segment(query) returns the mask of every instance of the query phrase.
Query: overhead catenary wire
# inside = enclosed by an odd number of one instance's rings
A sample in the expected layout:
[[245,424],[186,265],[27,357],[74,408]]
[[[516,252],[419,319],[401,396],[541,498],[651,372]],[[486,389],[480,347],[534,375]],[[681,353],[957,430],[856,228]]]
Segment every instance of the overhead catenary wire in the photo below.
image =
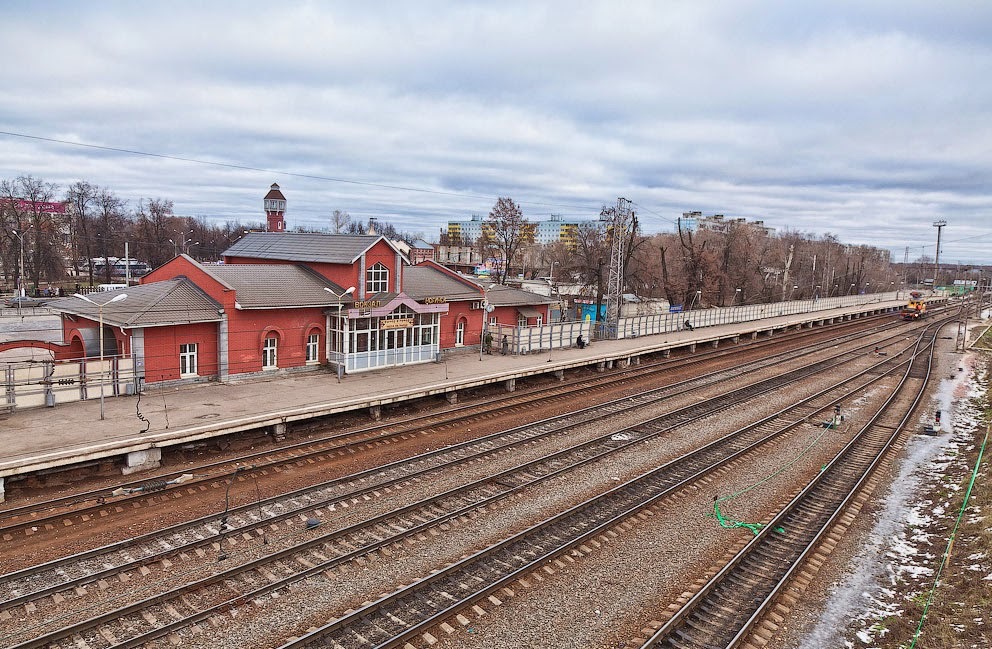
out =
[[[245,171],[252,171],[304,179],[427,194],[463,198],[494,200],[495,196],[448,191],[354,179],[308,174],[235,163],[205,160],[189,157],[118,147],[79,142],[9,131],[0,131],[0,135],[116,153],[154,158]],[[519,204],[549,207],[563,207],[586,210],[599,210],[598,206],[573,204],[515,200]]]

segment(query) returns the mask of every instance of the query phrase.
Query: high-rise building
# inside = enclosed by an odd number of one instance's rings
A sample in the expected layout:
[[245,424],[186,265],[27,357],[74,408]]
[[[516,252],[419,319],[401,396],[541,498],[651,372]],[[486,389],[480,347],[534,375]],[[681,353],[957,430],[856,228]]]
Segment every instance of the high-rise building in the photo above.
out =
[[776,228],[765,226],[762,220],[748,222],[744,217],[727,218],[722,214],[715,214],[711,216],[703,216],[701,211],[689,211],[682,214],[679,223],[683,230],[693,231],[704,230],[725,233],[734,225],[748,225],[764,232],[769,237],[775,236]]
[[[531,221],[533,227],[533,237],[525,243],[549,244],[559,242],[563,243],[570,247],[576,247],[578,234],[583,230],[600,227],[605,224],[600,220],[563,219],[561,215],[553,214],[548,219],[539,221]],[[452,245],[464,244],[470,245],[476,242],[490,226],[482,215],[472,215],[470,221],[449,222],[447,226],[448,242]]]

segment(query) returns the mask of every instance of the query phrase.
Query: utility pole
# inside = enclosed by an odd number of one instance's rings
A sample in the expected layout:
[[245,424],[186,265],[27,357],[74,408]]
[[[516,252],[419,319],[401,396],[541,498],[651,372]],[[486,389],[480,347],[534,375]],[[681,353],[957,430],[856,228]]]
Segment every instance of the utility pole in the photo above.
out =
[[933,222],[933,227],[937,227],[937,239],[935,257],[935,271],[932,289],[936,291],[939,272],[939,267],[941,231],[947,224],[946,220],[941,219]]
[[903,271],[903,276],[902,285],[905,287],[907,283],[908,279],[909,248],[907,245],[904,252]]
[[614,333],[618,323],[621,307],[624,282],[623,261],[632,220],[631,201],[624,198],[618,198],[616,207],[612,215],[612,244],[607,295],[607,324]]

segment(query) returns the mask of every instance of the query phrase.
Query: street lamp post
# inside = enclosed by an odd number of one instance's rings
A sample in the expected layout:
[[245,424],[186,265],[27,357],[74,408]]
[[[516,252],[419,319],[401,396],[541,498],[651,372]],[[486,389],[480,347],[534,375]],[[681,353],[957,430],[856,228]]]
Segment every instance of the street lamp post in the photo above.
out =
[[342,348],[343,344],[343,334],[341,324],[341,316],[343,304],[341,301],[343,297],[354,293],[356,287],[352,286],[339,295],[327,286],[323,289],[336,297],[338,301],[337,321],[336,325],[338,333],[337,340],[337,347],[336,352],[338,356],[337,369],[337,382],[340,383],[342,381],[344,357]]
[[104,354],[103,310],[103,307],[108,304],[126,299],[127,294],[123,293],[115,296],[103,303],[97,302],[84,295],[78,293],[73,296],[97,306],[99,317],[99,347],[101,375],[100,388],[100,419],[105,420],[104,409],[104,391],[105,377]]
[[487,287],[483,287],[484,292],[483,309],[483,316],[482,331],[480,341],[480,353],[479,360],[482,361],[485,348],[485,338],[488,332],[488,324],[489,314],[495,309],[488,301],[488,291],[492,289],[496,284],[491,284]]
[[[27,229],[29,229],[33,226],[29,226],[24,231],[12,230],[13,234],[18,237],[19,243],[19,263],[18,286],[18,297],[25,298],[24,281],[24,235]],[[20,315],[21,304],[22,300],[18,300],[17,307],[19,317]]]
[[178,232],[175,240],[169,238],[169,242],[174,245],[174,252],[176,257],[180,252],[183,254],[187,254],[189,246],[195,245],[199,245],[200,242],[195,242],[185,236],[188,234],[192,234],[193,230],[192,229],[187,232]]
[[697,290],[693,296],[692,300],[690,302],[689,308],[687,312],[686,318],[686,322],[689,323],[689,314],[691,314],[693,307],[696,302],[696,300],[701,298],[701,290]]

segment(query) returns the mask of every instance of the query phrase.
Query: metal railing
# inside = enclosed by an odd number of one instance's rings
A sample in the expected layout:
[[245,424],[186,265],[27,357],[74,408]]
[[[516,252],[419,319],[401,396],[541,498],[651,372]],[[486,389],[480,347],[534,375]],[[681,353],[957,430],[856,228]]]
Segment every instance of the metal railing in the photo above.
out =
[[106,357],[102,362],[98,357],[58,361],[11,362],[2,367],[4,397],[0,400],[0,408],[7,410],[54,405],[62,403],[99,398],[102,384],[104,395],[108,397],[136,393],[140,388],[140,381],[134,370],[134,362],[131,356]]
[[699,308],[684,312],[645,315],[619,319],[615,327],[608,323],[596,323],[596,337],[603,339],[621,339],[680,331],[686,328],[687,321],[691,328],[703,327],[752,321],[775,317],[810,313],[854,306],[860,306],[902,299],[902,292],[888,292],[779,302],[710,308]]

